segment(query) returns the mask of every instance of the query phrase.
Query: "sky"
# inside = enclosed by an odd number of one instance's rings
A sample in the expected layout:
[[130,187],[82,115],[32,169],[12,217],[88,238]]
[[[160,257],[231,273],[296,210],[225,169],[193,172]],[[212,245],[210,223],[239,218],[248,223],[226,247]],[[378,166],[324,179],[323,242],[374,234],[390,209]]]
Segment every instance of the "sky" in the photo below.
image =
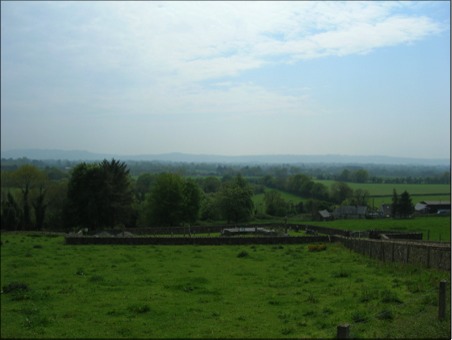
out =
[[300,154],[379,155],[422,158],[450,158],[450,2],[317,1],[220,1],[58,2],[1,1],[1,150],[29,148],[75,150],[125,155],[154,154],[173,152],[226,155]]

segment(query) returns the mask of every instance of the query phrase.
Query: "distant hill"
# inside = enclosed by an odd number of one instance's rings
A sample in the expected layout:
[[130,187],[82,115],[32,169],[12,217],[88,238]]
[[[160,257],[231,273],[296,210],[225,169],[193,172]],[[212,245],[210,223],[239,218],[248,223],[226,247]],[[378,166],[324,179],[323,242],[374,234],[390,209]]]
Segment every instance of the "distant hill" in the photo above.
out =
[[1,158],[9,159],[26,158],[36,160],[54,160],[85,161],[99,161],[113,158],[125,161],[150,161],[173,162],[206,163],[230,163],[253,164],[298,164],[302,163],[345,164],[379,164],[402,165],[450,166],[450,159],[433,159],[411,158],[383,156],[362,156],[340,155],[253,155],[233,156],[179,153],[132,155],[106,154],[94,153],[87,151],[79,150],[35,149],[16,149],[12,150],[1,151]]

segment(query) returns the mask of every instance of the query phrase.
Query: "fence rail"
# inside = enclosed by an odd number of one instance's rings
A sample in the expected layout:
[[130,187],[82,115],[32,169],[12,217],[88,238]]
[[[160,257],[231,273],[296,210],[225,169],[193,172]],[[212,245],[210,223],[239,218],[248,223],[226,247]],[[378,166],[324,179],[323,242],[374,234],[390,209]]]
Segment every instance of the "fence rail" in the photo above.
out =
[[372,239],[358,239],[339,236],[335,236],[333,240],[341,242],[344,246],[361,254],[386,262],[397,262],[421,265],[426,267],[449,271],[451,270],[451,248],[450,244],[424,243],[413,241],[376,240]]

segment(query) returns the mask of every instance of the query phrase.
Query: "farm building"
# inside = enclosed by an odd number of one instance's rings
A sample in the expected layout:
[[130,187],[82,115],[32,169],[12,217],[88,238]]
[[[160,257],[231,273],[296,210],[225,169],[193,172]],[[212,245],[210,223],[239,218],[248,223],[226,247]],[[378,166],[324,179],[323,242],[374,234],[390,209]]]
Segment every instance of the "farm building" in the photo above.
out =
[[392,204],[382,204],[380,208],[381,215],[384,217],[388,217],[392,216]]
[[274,236],[278,236],[278,233],[275,231],[269,230],[265,228],[255,227],[241,227],[239,228],[231,228],[223,229],[221,232],[221,236],[228,236],[245,235],[249,235],[253,234],[257,235]]
[[322,210],[318,211],[318,213],[319,216],[323,221],[332,220],[333,218],[332,214],[326,210]]
[[337,208],[336,208],[334,212],[333,213],[333,217],[336,218],[365,218],[365,217],[367,213],[367,207],[365,206],[341,206]]
[[419,213],[432,214],[436,214],[440,212],[449,211],[450,214],[451,207],[451,203],[448,201],[421,201],[415,205],[415,211]]

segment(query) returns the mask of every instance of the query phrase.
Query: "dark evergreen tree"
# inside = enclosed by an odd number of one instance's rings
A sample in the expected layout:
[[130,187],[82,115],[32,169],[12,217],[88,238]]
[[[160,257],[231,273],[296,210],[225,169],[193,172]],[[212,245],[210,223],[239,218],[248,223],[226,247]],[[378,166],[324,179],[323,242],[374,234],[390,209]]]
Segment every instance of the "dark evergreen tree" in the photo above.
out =
[[68,186],[68,210],[67,215],[70,219],[70,224],[74,226],[92,227],[96,228],[107,227],[113,227],[126,224],[131,213],[133,200],[128,170],[126,164],[113,159],[111,162],[105,160],[98,164],[92,164],[80,163],[73,171]]
[[412,202],[411,198],[408,192],[404,191],[400,196],[399,203],[399,213],[400,217],[405,218],[411,217],[411,216],[414,212],[414,206]]
[[391,213],[394,219],[395,218],[399,216],[399,198],[395,189],[393,189],[392,202],[391,209]]
[[36,228],[37,230],[41,230],[43,229],[47,205],[45,202],[45,198],[46,190],[41,186],[40,186],[38,195],[34,201],[32,203],[35,215],[35,220]]

